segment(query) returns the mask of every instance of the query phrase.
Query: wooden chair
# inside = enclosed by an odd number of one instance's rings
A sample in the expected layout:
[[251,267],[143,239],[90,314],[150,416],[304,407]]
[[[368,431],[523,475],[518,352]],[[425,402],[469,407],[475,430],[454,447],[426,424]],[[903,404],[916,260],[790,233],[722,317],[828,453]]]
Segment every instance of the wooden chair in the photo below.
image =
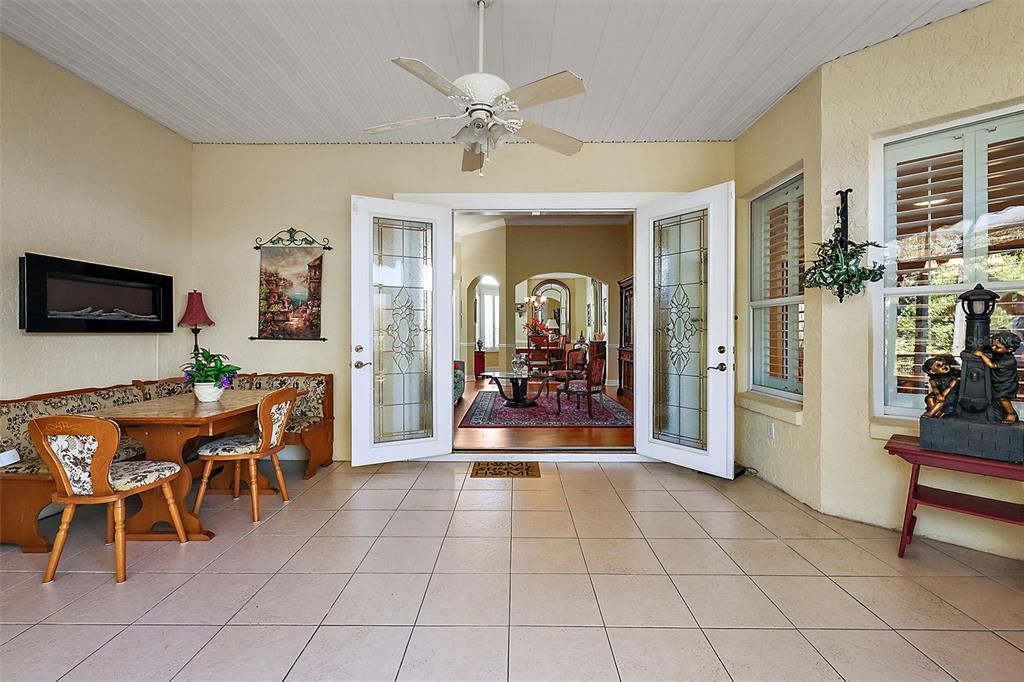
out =
[[[564,384],[573,379],[578,379],[585,376],[586,362],[586,348],[576,348],[566,352],[563,364],[563,368],[552,371],[550,376],[558,382]],[[550,382],[547,388],[547,394],[550,395]]]
[[586,395],[589,416],[593,419],[593,396],[598,394],[599,398],[603,395],[604,383],[604,358],[592,358],[587,366],[585,373],[585,379],[571,379],[556,388],[557,413],[560,414],[560,398],[562,394],[576,397],[577,409],[580,409],[580,398]]
[[[179,542],[185,543],[187,539],[170,483],[181,473],[178,463],[146,460],[113,462],[120,440],[120,428],[112,421],[95,417],[71,415],[56,415],[34,419],[28,427],[34,445],[52,474],[58,490],[52,496],[53,502],[64,506],[58,530],[42,582],[47,583],[53,580],[67,538],[68,530],[78,505],[107,504],[112,513],[116,563],[116,581],[120,583],[126,579],[125,498],[159,486],[164,496]],[[108,520],[108,542],[111,535]]]
[[259,522],[259,499],[257,461],[269,456],[273,464],[282,499],[287,502],[289,497],[277,453],[284,448],[285,427],[296,400],[297,393],[294,388],[282,388],[268,394],[262,399],[258,408],[257,433],[227,436],[204,444],[198,449],[199,460],[204,462],[201,481],[194,505],[194,513],[198,515],[213,467],[218,463],[234,462],[234,498],[238,499],[240,492],[241,461],[248,461],[249,488],[251,500],[253,523]]

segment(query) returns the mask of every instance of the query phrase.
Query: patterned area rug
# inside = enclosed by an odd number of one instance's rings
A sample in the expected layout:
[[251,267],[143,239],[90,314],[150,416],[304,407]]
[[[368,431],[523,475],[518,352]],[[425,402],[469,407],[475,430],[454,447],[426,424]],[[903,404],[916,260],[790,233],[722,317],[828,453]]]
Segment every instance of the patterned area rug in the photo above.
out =
[[483,478],[541,478],[539,462],[488,462],[474,462],[470,477]]
[[504,405],[504,401],[495,391],[484,391],[477,394],[474,401],[461,422],[460,427],[601,427],[620,428],[633,426],[632,412],[608,396],[593,400],[593,420],[588,415],[585,398],[580,401],[580,410],[576,409],[575,398],[568,399],[563,396],[561,414],[557,414],[555,394],[537,397],[538,406],[531,408],[509,408]]

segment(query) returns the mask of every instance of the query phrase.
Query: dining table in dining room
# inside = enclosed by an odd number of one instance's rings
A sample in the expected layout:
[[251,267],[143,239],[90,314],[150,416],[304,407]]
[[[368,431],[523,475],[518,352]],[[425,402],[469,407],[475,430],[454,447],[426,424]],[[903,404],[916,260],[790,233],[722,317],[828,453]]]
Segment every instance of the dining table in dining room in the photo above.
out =
[[[270,390],[228,390],[216,402],[198,402],[193,392],[97,410],[88,414],[116,421],[123,433],[136,439],[145,447],[147,459],[177,463],[183,471],[171,484],[188,539],[192,541],[205,541],[214,538],[214,532],[203,528],[202,521],[184,502],[194,478],[184,460],[183,450],[190,440],[205,436],[216,436],[245,429],[252,430],[260,401]],[[125,529],[128,540],[177,540],[175,533],[170,527],[170,519],[166,502],[159,489],[140,493],[142,508],[126,520]],[[168,523],[168,530],[158,530],[154,527],[161,522]]]

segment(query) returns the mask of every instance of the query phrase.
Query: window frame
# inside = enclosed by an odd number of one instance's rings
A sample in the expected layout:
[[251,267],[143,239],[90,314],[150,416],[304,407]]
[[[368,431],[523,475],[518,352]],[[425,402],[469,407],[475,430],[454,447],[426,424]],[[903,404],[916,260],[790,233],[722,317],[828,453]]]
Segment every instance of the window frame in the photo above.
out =
[[[803,398],[804,381],[797,379],[792,383],[794,389],[758,383],[757,370],[760,334],[755,311],[777,306],[801,306],[805,312],[805,296],[804,291],[798,294],[775,298],[755,296],[755,288],[764,276],[763,263],[755,275],[754,265],[761,259],[762,254],[755,252],[755,229],[764,229],[759,225],[761,217],[755,218],[755,212],[759,202],[795,183],[800,183],[799,191],[804,198],[806,212],[806,183],[803,168],[780,178],[767,189],[750,200],[748,208],[750,244],[748,270],[749,279],[747,308],[748,312],[748,343],[749,351],[747,380],[749,391],[802,404]],[[795,342],[792,348],[799,349],[800,328],[798,320],[793,332]],[[804,242],[797,245],[806,262],[806,223],[804,229]]]
[[[496,352],[500,349],[501,309],[501,295],[500,284],[488,284],[478,283],[476,294],[478,313],[476,325],[476,338],[483,342],[483,351],[488,352]],[[487,316],[487,304],[492,298],[494,302],[491,312],[493,319],[493,327],[494,345],[486,344],[485,323]]]
[[[886,147],[899,144],[914,144],[927,145],[930,137],[936,144],[942,135],[953,135],[959,129],[986,125],[1006,117],[1024,116],[1024,106],[1015,105],[920,128],[912,131],[874,138],[869,149],[869,239],[882,244],[882,248],[872,249],[868,257],[883,261],[889,248],[887,236]],[[909,298],[916,291],[923,295],[959,294],[978,281],[987,283],[987,272],[976,264],[969,266],[974,271],[966,283],[905,287],[891,286],[883,279],[882,286],[870,287],[871,319],[871,375],[872,413],[875,417],[914,420],[920,417],[923,407],[913,407],[890,404],[886,373],[887,300],[901,293]],[[963,183],[964,219],[974,218],[977,195],[974,186],[979,158],[965,149],[962,162],[965,172]],[[1008,282],[999,284],[998,289],[1024,288],[1024,282]],[[965,259],[972,246],[970,237],[964,237],[963,252]],[[965,176],[968,167],[975,169],[970,178]],[[1007,122],[1013,125],[1022,125],[1024,119]],[[974,151],[973,142],[969,150]]]

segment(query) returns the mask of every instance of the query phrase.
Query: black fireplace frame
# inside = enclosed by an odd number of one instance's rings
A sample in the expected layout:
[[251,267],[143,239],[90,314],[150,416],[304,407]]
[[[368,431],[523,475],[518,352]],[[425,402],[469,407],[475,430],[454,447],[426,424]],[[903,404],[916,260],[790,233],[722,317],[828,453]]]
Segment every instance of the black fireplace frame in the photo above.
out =
[[[173,331],[173,276],[30,253],[26,254],[19,258],[19,328],[31,333],[166,333]],[[152,290],[153,302],[152,308],[158,320],[114,320],[51,318],[48,313],[47,294],[47,277],[55,273],[79,279],[111,283],[126,286],[146,287]]]

